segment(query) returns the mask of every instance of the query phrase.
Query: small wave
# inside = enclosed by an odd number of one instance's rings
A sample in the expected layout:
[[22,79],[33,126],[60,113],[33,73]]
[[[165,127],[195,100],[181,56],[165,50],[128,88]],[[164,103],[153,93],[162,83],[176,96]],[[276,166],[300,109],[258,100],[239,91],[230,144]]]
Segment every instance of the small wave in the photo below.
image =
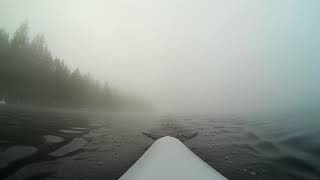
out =
[[[298,176],[302,177],[300,178],[303,179],[317,179],[317,176],[318,178],[320,174],[319,167],[317,167],[305,160],[297,157],[289,156],[284,156],[282,157],[276,159],[276,160],[282,169],[283,168],[289,170],[289,173],[297,177]],[[314,178],[309,178],[312,177]]]
[[265,155],[272,156],[278,156],[282,154],[281,150],[280,149],[276,144],[272,142],[267,140],[262,140],[264,141],[260,141],[255,145],[256,149],[257,149]]
[[162,127],[154,129],[151,130],[146,132],[142,132],[142,134],[151,139],[155,140],[162,137],[167,136],[171,136],[176,138],[183,142],[184,141],[191,139],[197,136],[198,134],[198,132],[193,132],[195,131],[190,130],[190,128],[182,126],[178,124],[175,121],[171,120],[164,120],[166,121],[162,122]]

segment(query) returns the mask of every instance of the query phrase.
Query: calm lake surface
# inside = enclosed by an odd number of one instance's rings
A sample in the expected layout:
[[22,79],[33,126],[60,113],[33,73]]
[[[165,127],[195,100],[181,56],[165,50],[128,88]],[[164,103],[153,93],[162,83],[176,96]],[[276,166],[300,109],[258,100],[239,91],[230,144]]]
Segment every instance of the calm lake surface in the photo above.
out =
[[226,177],[232,180],[262,179],[320,180],[320,112],[310,111],[271,113],[262,113],[235,115],[163,115],[152,113],[97,113],[82,111],[40,109],[28,107],[0,106],[0,179],[117,179],[132,165],[157,138],[168,135],[176,137],[182,141],[196,154]]

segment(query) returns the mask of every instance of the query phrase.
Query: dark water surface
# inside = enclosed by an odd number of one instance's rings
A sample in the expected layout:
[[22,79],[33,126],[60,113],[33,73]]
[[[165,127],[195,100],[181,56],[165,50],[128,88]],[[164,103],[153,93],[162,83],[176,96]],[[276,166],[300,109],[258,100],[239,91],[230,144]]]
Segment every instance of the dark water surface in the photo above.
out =
[[320,180],[320,112],[308,112],[266,113],[239,115],[161,115],[147,113],[96,113],[81,111],[54,110],[7,106],[0,106],[0,179],[117,179],[137,160],[152,143],[157,138],[168,135],[176,137],[182,141],[195,153],[229,179],[234,180],[261,179]]

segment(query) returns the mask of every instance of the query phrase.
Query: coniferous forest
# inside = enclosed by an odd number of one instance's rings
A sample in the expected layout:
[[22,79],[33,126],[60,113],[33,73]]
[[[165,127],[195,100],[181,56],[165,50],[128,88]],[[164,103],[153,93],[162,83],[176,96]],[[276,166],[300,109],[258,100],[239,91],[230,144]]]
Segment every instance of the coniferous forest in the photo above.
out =
[[0,99],[3,98],[9,104],[21,104],[60,107],[74,107],[76,108],[91,107],[117,109],[124,108],[128,109],[131,107],[140,108],[146,105],[140,98],[126,96],[111,90],[107,83],[102,84],[96,80],[88,73],[84,74],[78,69],[72,70],[64,64],[64,60],[54,57],[49,50],[43,35],[37,35],[30,37],[28,21],[24,21],[18,28],[11,37],[4,29],[0,29]]

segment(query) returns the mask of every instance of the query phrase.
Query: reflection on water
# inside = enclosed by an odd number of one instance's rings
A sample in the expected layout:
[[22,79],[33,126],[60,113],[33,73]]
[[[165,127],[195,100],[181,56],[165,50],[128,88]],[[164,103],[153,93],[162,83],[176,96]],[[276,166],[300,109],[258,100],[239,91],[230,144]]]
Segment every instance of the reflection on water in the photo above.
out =
[[185,115],[181,116],[175,115],[166,116],[144,113],[99,113],[77,112],[16,107],[0,107],[0,179],[62,179],[116,179],[129,168],[157,138],[168,135],[177,137],[181,140],[194,152],[209,164],[230,179],[260,179],[265,180],[274,178],[281,179],[304,179],[308,180],[319,179],[320,175],[320,113],[309,112],[249,114],[240,116],[216,115]]
[[49,153],[49,155],[54,156],[60,157],[76,151],[81,149],[87,145],[88,143],[85,139],[81,138],[74,138],[73,140],[66,145],[61,147],[57,150],[53,152]]
[[64,141],[64,139],[60,137],[51,135],[47,135],[43,136],[45,140],[45,142],[50,143],[59,143]]
[[32,155],[36,153],[37,152],[37,148],[30,146],[13,146],[8,148],[2,152],[1,151],[0,158],[0,168],[2,169],[6,168],[9,164],[13,162],[24,158]]

